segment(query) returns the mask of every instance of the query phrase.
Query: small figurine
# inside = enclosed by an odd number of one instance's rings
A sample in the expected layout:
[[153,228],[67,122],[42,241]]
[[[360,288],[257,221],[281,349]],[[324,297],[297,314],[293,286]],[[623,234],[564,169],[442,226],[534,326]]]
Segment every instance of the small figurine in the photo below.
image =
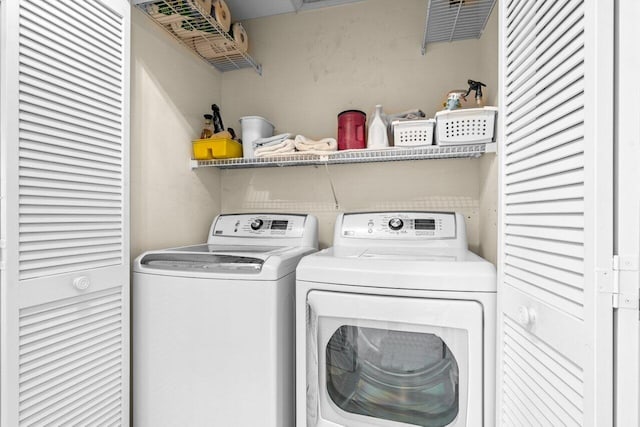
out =
[[443,106],[448,110],[453,110],[461,108],[462,104],[461,103],[461,99],[466,102],[466,97],[464,91],[460,91],[456,90],[449,93],[446,101]]

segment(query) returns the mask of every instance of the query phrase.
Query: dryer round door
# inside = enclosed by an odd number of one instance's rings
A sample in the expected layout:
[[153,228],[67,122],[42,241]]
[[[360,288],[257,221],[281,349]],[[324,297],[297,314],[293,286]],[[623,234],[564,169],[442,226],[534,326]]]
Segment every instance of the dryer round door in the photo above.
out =
[[483,312],[481,304],[475,301],[414,298],[368,295],[321,291],[311,291],[307,296],[306,358],[307,390],[307,427],[342,426],[357,427],[374,426],[469,427],[482,425]]

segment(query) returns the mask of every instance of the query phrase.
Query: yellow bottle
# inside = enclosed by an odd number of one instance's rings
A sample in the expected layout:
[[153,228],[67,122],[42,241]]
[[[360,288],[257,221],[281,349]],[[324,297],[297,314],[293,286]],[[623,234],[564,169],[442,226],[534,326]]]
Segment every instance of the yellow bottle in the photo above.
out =
[[211,138],[213,134],[212,121],[212,117],[214,117],[210,114],[205,114],[204,116],[205,120],[203,128],[201,132],[200,139],[202,139]]

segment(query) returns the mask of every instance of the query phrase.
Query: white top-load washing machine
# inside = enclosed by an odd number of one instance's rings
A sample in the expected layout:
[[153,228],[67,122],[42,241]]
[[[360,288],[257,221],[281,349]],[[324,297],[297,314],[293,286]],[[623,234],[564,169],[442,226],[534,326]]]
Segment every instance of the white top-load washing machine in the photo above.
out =
[[279,214],[235,214],[218,216],[212,224],[207,244],[144,253],[135,260],[132,291],[133,357],[133,424],[137,427],[187,426],[262,427],[294,426],[294,302],[295,268],[301,257],[317,250],[317,219],[311,215]]
[[427,427],[494,427],[496,274],[493,264],[468,251],[463,216],[453,213],[402,212],[340,214],[336,221],[333,247],[305,257],[298,266],[296,292],[296,370],[297,426],[318,427],[422,426]]

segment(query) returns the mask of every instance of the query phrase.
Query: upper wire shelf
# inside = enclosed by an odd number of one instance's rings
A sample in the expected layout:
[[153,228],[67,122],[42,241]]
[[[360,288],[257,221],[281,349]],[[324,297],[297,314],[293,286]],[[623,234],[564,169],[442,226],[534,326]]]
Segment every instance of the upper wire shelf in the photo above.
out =
[[262,67],[248,53],[242,43],[239,42],[219,24],[203,6],[207,2],[199,0],[132,0],[132,3],[183,45],[214,67],[222,72],[245,68],[251,68],[261,75]]
[[338,151],[324,155],[300,154],[280,155],[276,157],[219,159],[215,160],[191,160],[191,168],[210,167],[216,167],[222,169],[253,168],[260,167],[277,167],[292,166],[361,163],[435,159],[458,158],[476,158],[485,153],[496,151],[496,143],[483,144],[449,146],[429,146],[410,148],[392,148],[376,150],[358,150]]
[[429,0],[427,11],[426,23],[422,46],[422,54],[426,54],[426,47],[428,43],[459,40],[475,38],[480,38],[484,30],[496,0]]

